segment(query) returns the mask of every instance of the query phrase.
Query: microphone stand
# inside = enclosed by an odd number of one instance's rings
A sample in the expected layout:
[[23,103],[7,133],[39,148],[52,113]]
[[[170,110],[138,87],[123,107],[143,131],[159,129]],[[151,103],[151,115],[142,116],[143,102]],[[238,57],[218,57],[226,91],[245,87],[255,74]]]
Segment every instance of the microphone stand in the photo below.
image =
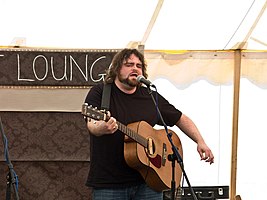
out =
[[175,161],[177,161],[178,162],[183,173],[194,200],[197,200],[197,198],[191,185],[186,173],[184,169],[183,162],[182,158],[177,148],[174,144],[172,140],[172,133],[169,133],[167,126],[163,118],[153,95],[150,87],[154,87],[156,90],[156,86],[152,85],[147,85],[148,92],[150,95],[154,103],[161,121],[164,127],[169,141],[172,147],[173,154],[168,155],[168,160],[172,162],[172,173],[171,192],[171,196],[172,200],[176,199],[175,198],[175,191],[176,187],[175,178]]
[[9,170],[9,172],[7,176],[7,183],[6,196],[6,200],[10,200],[11,196],[11,186],[13,186],[13,191],[15,192],[15,196],[16,200],[19,200],[18,189],[17,181],[17,177],[12,164],[10,160],[9,159],[9,154],[8,150],[7,139],[4,133],[3,125],[0,116],[0,129],[2,136],[4,147],[4,151],[6,162],[8,166]]

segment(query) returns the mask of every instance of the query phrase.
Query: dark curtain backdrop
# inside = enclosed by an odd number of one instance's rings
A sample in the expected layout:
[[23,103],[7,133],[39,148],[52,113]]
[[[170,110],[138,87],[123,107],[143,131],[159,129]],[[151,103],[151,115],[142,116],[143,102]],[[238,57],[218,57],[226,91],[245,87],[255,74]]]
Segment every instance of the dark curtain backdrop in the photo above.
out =
[[[19,196],[21,200],[68,200],[91,199],[90,194],[90,189],[85,186],[85,183],[89,168],[89,136],[81,113],[57,112],[0,112],[1,117],[8,143],[10,159],[14,166],[15,171],[19,178]],[[3,142],[1,142],[0,147],[0,199],[5,199],[8,168],[4,160],[4,153]]]

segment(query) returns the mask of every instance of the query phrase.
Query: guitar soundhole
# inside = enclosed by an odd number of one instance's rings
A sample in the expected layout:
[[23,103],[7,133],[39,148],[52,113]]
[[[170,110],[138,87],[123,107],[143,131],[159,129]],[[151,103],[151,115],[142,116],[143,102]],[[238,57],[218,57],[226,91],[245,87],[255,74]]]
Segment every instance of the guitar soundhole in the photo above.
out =
[[155,145],[152,138],[148,138],[147,143],[147,152],[151,157],[155,152]]

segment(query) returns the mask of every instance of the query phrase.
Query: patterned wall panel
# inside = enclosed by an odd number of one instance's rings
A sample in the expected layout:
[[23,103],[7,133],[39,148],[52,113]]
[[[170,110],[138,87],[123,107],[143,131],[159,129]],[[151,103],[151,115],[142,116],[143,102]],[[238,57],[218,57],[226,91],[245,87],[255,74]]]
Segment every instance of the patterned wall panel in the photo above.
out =
[[[60,112],[0,112],[5,134],[8,140],[8,146],[10,159],[19,178],[19,191],[20,199],[44,199],[48,200],[53,199],[90,199],[90,190],[85,185],[89,167],[89,137],[83,117],[80,113]],[[0,199],[5,199],[6,181],[6,176],[8,172],[8,168],[4,161],[3,143],[0,143]]]
[[[19,196],[20,200],[91,200],[90,189],[85,186],[85,181],[88,173],[89,163],[88,161],[52,161],[54,162],[46,161],[12,161],[16,172],[19,177]],[[5,197],[7,188],[6,183],[6,176],[8,172],[8,168],[4,162],[0,162],[0,199],[2,200],[6,199]],[[13,195],[13,199],[15,199]]]

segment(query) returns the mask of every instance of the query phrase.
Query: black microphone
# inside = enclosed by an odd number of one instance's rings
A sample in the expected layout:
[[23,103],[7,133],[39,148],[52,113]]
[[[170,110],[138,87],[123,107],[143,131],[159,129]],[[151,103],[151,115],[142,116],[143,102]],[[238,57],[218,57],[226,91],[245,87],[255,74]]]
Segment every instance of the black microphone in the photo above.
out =
[[140,75],[137,76],[137,81],[140,83],[142,83],[146,85],[148,87],[156,87],[150,82],[152,81],[147,80],[144,76]]

